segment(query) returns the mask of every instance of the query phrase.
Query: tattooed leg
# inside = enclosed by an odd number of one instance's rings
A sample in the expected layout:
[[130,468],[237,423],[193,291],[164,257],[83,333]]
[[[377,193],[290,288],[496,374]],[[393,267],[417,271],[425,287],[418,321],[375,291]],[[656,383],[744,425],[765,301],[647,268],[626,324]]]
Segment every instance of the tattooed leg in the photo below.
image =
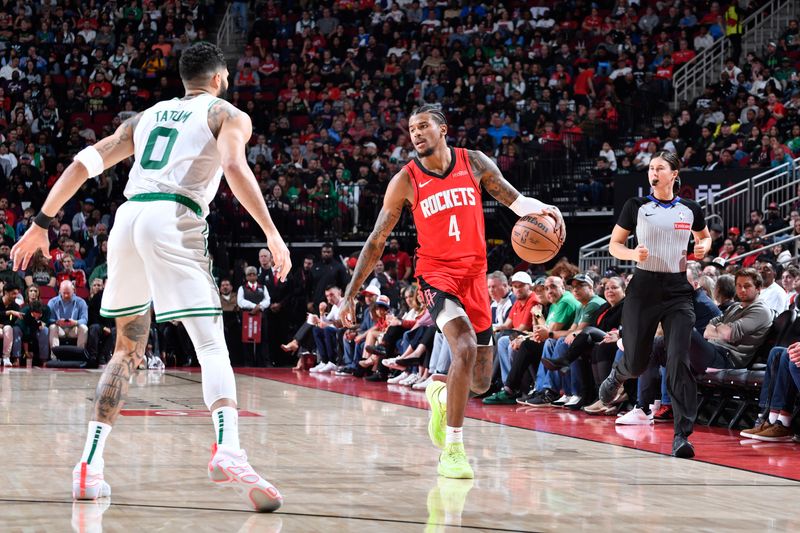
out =
[[112,425],[119,414],[127,391],[130,377],[142,361],[150,330],[150,312],[138,316],[118,318],[116,324],[118,333],[114,353],[112,358],[104,370],[96,389],[94,404],[94,416],[93,420]]
[[471,392],[477,395],[485,393],[490,388],[493,369],[493,356],[494,346],[478,346],[476,359],[473,368],[472,380],[470,388]]

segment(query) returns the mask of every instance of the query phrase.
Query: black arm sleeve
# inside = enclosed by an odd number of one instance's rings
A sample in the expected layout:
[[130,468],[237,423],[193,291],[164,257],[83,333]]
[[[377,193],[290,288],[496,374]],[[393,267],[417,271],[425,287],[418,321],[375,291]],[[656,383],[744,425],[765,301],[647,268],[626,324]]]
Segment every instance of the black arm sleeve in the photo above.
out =
[[691,200],[682,199],[682,201],[686,206],[690,208],[693,214],[693,218],[692,231],[697,232],[704,230],[706,226],[705,216],[703,211],[699,204],[695,201]]
[[624,205],[620,213],[620,215],[617,221],[617,225],[631,233],[635,232],[638,215],[638,211],[641,205],[640,199],[636,198],[629,198]]

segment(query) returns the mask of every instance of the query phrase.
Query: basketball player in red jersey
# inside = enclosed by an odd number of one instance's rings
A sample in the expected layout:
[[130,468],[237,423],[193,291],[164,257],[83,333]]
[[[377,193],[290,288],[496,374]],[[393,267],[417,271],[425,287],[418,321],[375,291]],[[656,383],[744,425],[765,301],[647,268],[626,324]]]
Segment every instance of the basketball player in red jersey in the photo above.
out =
[[486,278],[487,263],[481,187],[520,216],[529,214],[550,215],[558,226],[564,222],[557,208],[523,196],[505,180],[495,163],[482,152],[449,147],[446,142],[447,125],[444,116],[437,106],[424,105],[413,112],[409,120],[409,132],[418,155],[393,177],[388,186],[377,222],[360,255],[351,281],[346,290],[341,316],[345,327],[353,326],[355,297],[384,250],[386,240],[407,204],[412,210],[420,244],[416,254],[416,273],[430,313],[451,347],[452,362],[446,383],[432,381],[425,392],[433,410],[428,429],[433,443],[443,449],[438,466],[439,475],[452,478],[474,478],[473,472],[463,446],[462,431],[464,413],[470,390],[479,395],[490,387],[493,354],[490,306]]

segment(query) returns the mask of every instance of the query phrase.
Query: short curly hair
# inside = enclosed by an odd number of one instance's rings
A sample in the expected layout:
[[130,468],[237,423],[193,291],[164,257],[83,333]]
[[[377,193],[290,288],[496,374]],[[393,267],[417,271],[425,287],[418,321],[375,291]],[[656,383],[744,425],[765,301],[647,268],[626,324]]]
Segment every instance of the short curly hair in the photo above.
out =
[[224,55],[221,49],[217,46],[208,42],[198,42],[185,50],[181,55],[179,63],[179,70],[181,78],[184,82],[196,80],[209,77],[220,70],[226,68],[226,63]]

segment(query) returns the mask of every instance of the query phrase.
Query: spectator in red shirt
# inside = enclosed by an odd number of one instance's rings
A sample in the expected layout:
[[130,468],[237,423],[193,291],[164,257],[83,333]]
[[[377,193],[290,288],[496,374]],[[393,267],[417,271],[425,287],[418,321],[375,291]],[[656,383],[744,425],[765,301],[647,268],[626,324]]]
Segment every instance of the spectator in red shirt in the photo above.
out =
[[511,330],[512,334],[502,334],[497,343],[497,356],[500,364],[502,380],[505,381],[511,366],[511,356],[510,341],[520,332],[531,331],[533,323],[532,308],[540,303],[532,288],[532,280],[529,274],[521,271],[514,274],[511,278],[512,291],[516,299],[510,310],[506,322],[494,328],[495,332],[503,332]]
[[56,278],[58,286],[65,280],[71,280],[75,288],[82,287],[86,287],[87,280],[85,272],[83,270],[74,268],[74,257],[71,255],[65,254],[61,259],[62,270],[56,274]]
[[412,272],[412,263],[409,254],[399,248],[399,243],[397,239],[393,238],[389,242],[388,252],[382,256],[382,261],[384,264],[390,261],[394,261],[397,267],[397,275],[399,280],[406,281],[410,279]]
[[589,107],[596,96],[592,80],[595,73],[586,60],[581,60],[577,63],[579,72],[575,79],[574,88],[575,104],[582,104]]
[[675,67],[677,67],[684,63],[688,62],[696,55],[694,51],[688,48],[688,41],[685,39],[681,39],[679,42],[679,50],[673,52],[672,57],[672,61]]
[[88,94],[94,94],[94,90],[99,87],[100,91],[100,95],[102,98],[106,98],[110,96],[113,91],[113,87],[110,82],[106,80],[105,74],[101,71],[98,71],[95,76],[95,80],[89,85],[88,90]]

